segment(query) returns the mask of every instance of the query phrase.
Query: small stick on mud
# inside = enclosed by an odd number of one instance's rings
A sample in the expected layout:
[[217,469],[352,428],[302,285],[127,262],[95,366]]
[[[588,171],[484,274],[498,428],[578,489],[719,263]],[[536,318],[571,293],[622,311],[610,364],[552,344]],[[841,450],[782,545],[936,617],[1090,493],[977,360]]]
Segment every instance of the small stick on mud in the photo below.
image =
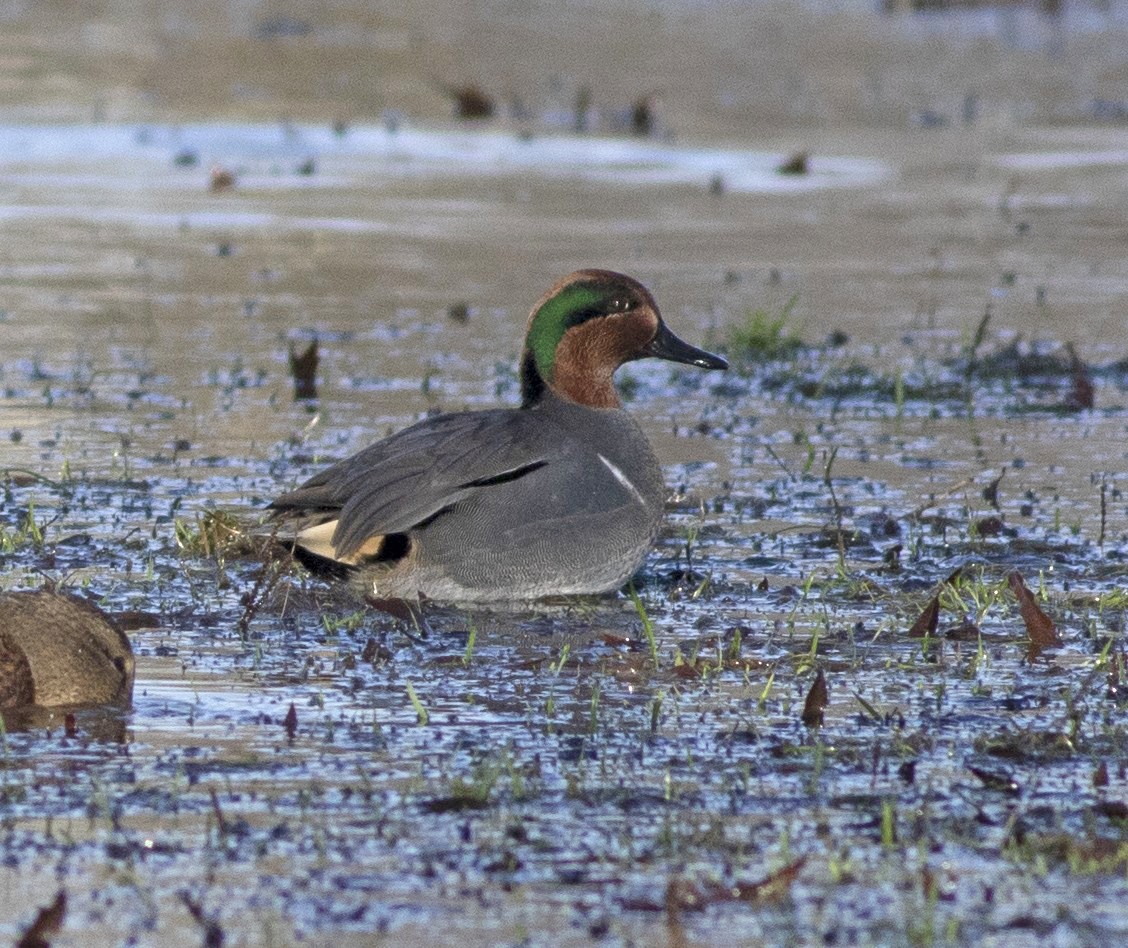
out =
[[839,558],[839,565],[843,570],[845,566],[846,555],[842,524],[843,520],[843,512],[835,493],[831,476],[832,467],[837,455],[837,446],[831,449],[824,468],[824,482],[828,489],[832,503],[835,522],[836,539]]
[[989,301],[968,348],[967,357],[967,364],[965,372],[966,399],[969,416],[973,412],[972,399],[973,395],[972,386],[973,379],[978,363],[978,351],[986,336],[987,328],[992,315],[992,308]]
[[928,502],[915,508],[910,515],[911,519],[918,520],[927,511],[939,505],[940,502],[974,484],[975,478],[969,477],[958,482],[945,491],[935,496]]
[[787,476],[789,480],[795,481],[797,478],[793,471],[791,471],[784,461],[780,458],[769,444],[764,444],[765,449],[770,456]]
[[246,641],[250,625],[261,608],[276,586],[283,572],[282,565],[277,561],[268,561],[259,569],[251,590],[243,594],[241,598],[244,608],[237,625],[240,639]]
[[227,836],[229,827],[221,807],[215,787],[209,789],[210,798],[214,815],[216,819],[217,828],[221,837]]
[[193,919],[203,931],[203,945],[207,948],[221,948],[225,940],[225,935],[222,928],[216,919],[206,914],[200,901],[185,891],[181,891],[178,896]]
[[1100,486],[1099,502],[1100,522],[1098,540],[1098,547],[1103,550],[1106,535],[1107,517],[1107,476],[1102,474]]

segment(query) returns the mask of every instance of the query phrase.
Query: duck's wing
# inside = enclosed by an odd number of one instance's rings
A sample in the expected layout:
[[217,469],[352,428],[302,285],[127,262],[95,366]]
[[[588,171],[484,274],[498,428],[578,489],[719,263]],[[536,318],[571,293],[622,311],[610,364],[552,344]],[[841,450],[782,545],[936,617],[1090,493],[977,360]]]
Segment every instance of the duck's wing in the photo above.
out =
[[533,410],[493,410],[442,415],[427,419],[371,446],[316,475],[301,486],[275,500],[270,506],[277,515],[303,521],[306,525],[299,533],[299,546],[304,532],[325,551],[327,542],[334,560],[348,561],[388,534],[403,533],[422,523],[482,487],[517,479],[548,464],[552,456],[553,436]]

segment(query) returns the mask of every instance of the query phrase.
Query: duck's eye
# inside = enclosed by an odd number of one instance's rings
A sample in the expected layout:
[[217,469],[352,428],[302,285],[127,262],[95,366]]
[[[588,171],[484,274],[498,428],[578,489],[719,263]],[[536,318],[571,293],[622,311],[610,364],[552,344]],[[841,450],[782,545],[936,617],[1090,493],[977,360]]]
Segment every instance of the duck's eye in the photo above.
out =
[[614,298],[610,304],[610,310],[614,313],[628,312],[633,306],[633,302],[627,298]]

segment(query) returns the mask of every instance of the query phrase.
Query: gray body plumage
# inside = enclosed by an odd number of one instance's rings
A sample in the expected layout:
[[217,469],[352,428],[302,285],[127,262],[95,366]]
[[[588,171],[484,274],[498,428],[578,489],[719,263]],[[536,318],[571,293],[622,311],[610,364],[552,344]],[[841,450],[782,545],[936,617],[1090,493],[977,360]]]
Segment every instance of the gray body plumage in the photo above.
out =
[[[550,595],[600,593],[620,587],[641,564],[659,529],[666,493],[659,465],[639,425],[620,408],[588,408],[547,392],[539,402],[528,408],[441,415],[418,423],[325,470],[272,504],[303,547],[303,536],[332,529],[331,546],[335,559],[357,565],[368,595],[380,598],[413,598],[418,595],[451,601],[528,600]],[[404,556],[385,562],[364,559],[365,543],[380,535],[408,537],[409,548]]]

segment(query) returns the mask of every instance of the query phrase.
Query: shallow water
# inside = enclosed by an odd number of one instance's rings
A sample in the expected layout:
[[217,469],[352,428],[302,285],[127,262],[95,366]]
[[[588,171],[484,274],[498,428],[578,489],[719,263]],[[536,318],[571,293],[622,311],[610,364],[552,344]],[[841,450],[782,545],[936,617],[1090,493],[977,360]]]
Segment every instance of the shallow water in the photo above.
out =
[[[5,736],[2,931],[15,937],[61,885],[71,900],[59,943],[198,943],[205,934],[187,902],[235,943],[422,941],[453,943],[747,943],[1113,942],[1125,936],[1125,687],[1109,677],[1123,651],[1128,509],[1119,491],[1125,458],[1123,139],[1117,126],[985,121],[937,129],[875,121],[831,127],[800,108],[794,125],[760,134],[732,120],[721,43],[700,111],[673,100],[663,115],[676,140],[571,135],[557,122],[453,126],[438,119],[355,122],[340,136],[291,93],[288,122],[167,100],[163,120],[135,113],[90,124],[32,124],[19,111],[1,127],[0,448],[3,589],[63,578],[127,620],[139,663],[133,711],[123,718],[82,710],[75,739],[57,715]],[[252,518],[270,498],[329,462],[430,412],[514,402],[514,367],[528,305],[562,274],[585,264],[625,269],[653,288],[669,324],[688,341],[727,346],[737,365],[725,378],[639,362],[622,370],[629,407],[649,432],[671,483],[670,525],[637,581],[656,633],[657,664],[627,597],[524,613],[435,609],[426,641],[300,574],[267,589],[258,559],[177,548],[216,509]],[[755,309],[776,316],[794,299],[787,326],[807,347],[778,359],[743,352],[731,336]],[[1057,622],[1066,644],[1032,659],[1006,575],[1017,568]],[[321,352],[318,401],[293,401],[287,347],[317,337]],[[906,636],[934,589],[959,565],[971,581],[944,596],[938,638]],[[800,723],[817,665],[831,691],[821,730]],[[1094,408],[1075,410],[1071,341],[1094,387]],[[833,21],[802,38],[826,46],[870,23]],[[774,167],[802,148],[813,153],[810,177],[780,178]],[[213,163],[236,174],[233,190],[209,192]],[[780,23],[778,44],[797,56],[795,27]],[[1040,72],[1015,52],[998,70]],[[755,888],[801,858],[792,880]],[[235,69],[220,38],[215,72]],[[44,542],[20,534],[30,511]],[[234,12],[219,37],[244,29]],[[495,41],[479,34],[482,64]]]

